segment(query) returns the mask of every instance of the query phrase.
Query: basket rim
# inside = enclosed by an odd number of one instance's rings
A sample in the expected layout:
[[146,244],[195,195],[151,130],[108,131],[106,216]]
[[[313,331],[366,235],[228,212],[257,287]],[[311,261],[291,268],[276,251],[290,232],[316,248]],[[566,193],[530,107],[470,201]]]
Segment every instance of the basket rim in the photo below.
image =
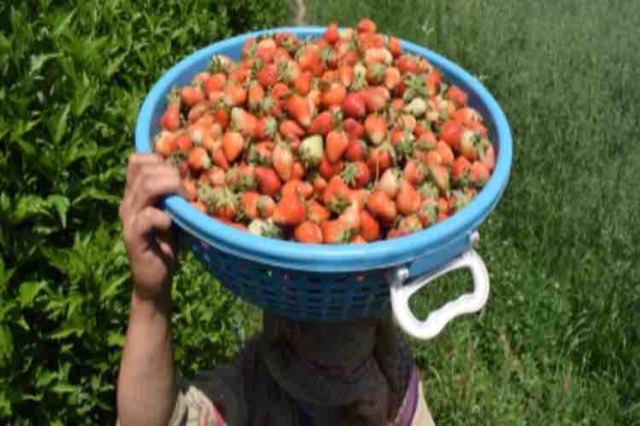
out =
[[[215,220],[191,206],[184,198],[174,195],[167,196],[160,202],[176,223],[186,231],[207,243],[225,252],[245,259],[272,266],[314,272],[361,272],[370,269],[386,268],[408,263],[435,250],[441,245],[476,229],[498,202],[509,180],[513,151],[511,130],[503,110],[482,83],[454,62],[426,48],[405,40],[401,40],[402,48],[411,53],[425,57],[448,77],[462,81],[468,90],[472,91],[488,111],[487,121],[493,122],[497,147],[496,168],[485,186],[470,204],[446,220],[419,232],[397,239],[380,241],[362,245],[343,245],[337,246],[302,244],[294,242],[267,238],[240,231]],[[135,134],[135,150],[140,153],[152,153],[150,133],[154,110],[157,104],[163,101],[176,79],[195,64],[209,58],[219,51],[241,46],[247,38],[279,32],[292,32],[302,38],[321,35],[326,28],[318,26],[304,27],[281,27],[246,33],[214,43],[187,56],[162,75],[145,98],[138,115]]]

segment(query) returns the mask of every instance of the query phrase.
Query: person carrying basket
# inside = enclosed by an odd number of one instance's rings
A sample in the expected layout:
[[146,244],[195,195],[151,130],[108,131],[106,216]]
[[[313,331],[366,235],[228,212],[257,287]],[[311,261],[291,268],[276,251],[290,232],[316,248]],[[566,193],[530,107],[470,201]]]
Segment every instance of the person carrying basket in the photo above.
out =
[[429,426],[434,424],[425,400],[419,371],[388,313],[375,318],[339,324],[322,324],[294,321],[265,312],[262,331],[252,338],[232,361],[211,372],[202,372],[188,382],[177,378],[172,354],[171,331],[171,278],[176,265],[176,249],[171,237],[171,217],[153,205],[163,196],[182,192],[181,181],[177,172],[159,156],[152,154],[134,154],[128,164],[125,194],[119,211],[134,284],[131,299],[130,315],[117,386],[118,423],[123,426],[166,425],[177,426],[206,425],[313,426],[368,425]]

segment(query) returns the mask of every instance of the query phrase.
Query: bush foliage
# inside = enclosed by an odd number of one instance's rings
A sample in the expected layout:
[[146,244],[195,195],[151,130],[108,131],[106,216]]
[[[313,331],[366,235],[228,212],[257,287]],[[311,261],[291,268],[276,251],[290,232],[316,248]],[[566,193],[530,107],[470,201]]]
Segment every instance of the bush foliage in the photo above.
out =
[[[159,1],[118,0],[66,1],[0,2],[0,253],[0,424],[106,424],[114,422],[115,381],[127,317],[131,281],[117,217],[117,207],[124,185],[126,158],[131,151],[137,111],[147,91],[166,69],[189,53],[212,42],[246,30],[270,27],[282,23],[288,14],[285,0]],[[242,338],[244,309],[192,260],[186,258],[178,272],[174,319],[177,361],[182,374],[208,367],[229,356]]]

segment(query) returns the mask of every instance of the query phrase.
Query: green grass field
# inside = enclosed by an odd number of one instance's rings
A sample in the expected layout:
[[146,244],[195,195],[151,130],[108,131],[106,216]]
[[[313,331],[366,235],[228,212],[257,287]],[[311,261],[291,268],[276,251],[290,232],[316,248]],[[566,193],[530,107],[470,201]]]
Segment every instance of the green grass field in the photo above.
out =
[[[437,422],[444,425],[640,425],[640,177],[639,82],[640,57],[635,51],[640,40],[640,3],[629,0],[612,2],[525,0],[373,0],[313,0],[307,3],[306,22],[324,24],[334,20],[350,26],[363,16],[373,17],[381,30],[424,45],[456,61],[483,81],[505,110],[514,131],[515,159],[511,181],[497,210],[481,228],[479,250],[490,270],[492,291],[488,307],[479,317],[457,320],[432,342],[414,344],[415,354],[424,370],[429,402]],[[416,309],[425,312],[469,288],[469,277],[461,273],[416,297]]]

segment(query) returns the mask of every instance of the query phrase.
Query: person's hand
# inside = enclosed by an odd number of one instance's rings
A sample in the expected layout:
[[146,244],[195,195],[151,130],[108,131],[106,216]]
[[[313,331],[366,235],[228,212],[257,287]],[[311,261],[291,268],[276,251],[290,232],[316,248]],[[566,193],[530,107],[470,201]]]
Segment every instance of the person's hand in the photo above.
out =
[[142,299],[154,299],[162,295],[166,295],[169,290],[170,279],[176,263],[176,252],[171,233],[171,219],[167,214],[154,206],[155,202],[164,195],[181,192],[181,180],[178,173],[159,156],[154,154],[133,154],[128,163],[125,194],[119,209],[119,214],[123,228],[123,234],[133,276],[135,294]]

